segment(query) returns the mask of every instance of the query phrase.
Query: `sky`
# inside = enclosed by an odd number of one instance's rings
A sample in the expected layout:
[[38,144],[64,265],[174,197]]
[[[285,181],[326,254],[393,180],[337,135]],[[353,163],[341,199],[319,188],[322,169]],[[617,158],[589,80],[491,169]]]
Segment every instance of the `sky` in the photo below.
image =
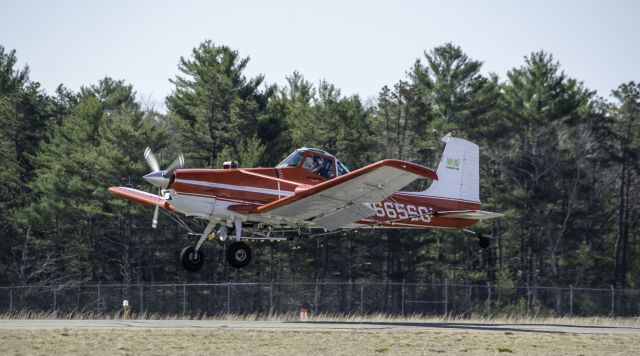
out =
[[534,51],[544,50],[551,53],[568,76],[583,81],[585,86],[606,99],[618,85],[630,81],[640,82],[640,1],[498,0],[396,1],[301,0],[237,1],[144,1],[0,0],[0,43],[7,51],[15,48],[20,66],[29,65],[31,79],[39,82],[50,95],[60,83],[73,90],[94,84],[106,76],[132,84],[142,100],[164,111],[164,98],[174,89],[169,80],[179,74],[178,63],[181,56],[189,57],[193,48],[208,39],[219,45],[226,45],[251,59],[244,74],[251,77],[262,74],[266,82],[284,85],[287,77],[297,70],[313,84],[325,79],[340,89],[343,95],[358,95],[366,101],[374,99],[385,84],[391,86],[404,78],[414,62],[434,47],[450,42],[461,47],[470,58],[483,61],[483,74],[496,73],[503,81],[508,71],[524,64],[524,57]]

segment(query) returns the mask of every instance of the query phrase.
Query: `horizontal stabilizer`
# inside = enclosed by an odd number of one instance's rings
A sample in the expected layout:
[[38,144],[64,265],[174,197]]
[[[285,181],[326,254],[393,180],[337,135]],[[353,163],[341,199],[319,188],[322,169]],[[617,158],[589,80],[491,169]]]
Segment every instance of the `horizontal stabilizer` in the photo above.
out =
[[504,216],[504,214],[493,212],[478,210],[464,210],[462,211],[441,211],[434,214],[434,216],[450,218],[466,219],[475,220],[483,220],[496,218]]

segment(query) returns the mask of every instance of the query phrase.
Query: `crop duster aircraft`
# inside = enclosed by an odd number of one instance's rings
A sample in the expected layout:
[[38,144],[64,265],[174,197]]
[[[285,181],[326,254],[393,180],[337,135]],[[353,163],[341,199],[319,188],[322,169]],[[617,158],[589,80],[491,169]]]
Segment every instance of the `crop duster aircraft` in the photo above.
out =
[[[181,264],[189,271],[199,271],[203,268],[204,258],[201,248],[205,240],[217,238],[224,242],[230,234],[234,241],[228,246],[226,256],[230,265],[236,268],[245,267],[251,261],[251,248],[242,240],[290,240],[297,237],[317,236],[344,230],[368,228],[446,228],[463,229],[476,235],[482,248],[490,246],[490,238],[465,229],[481,220],[499,217],[503,214],[482,211],[479,196],[479,147],[475,144],[448,134],[442,139],[446,144],[437,172],[415,163],[394,159],[386,159],[352,171],[329,153],[319,149],[301,148],[296,150],[277,166],[270,168],[238,168],[237,162],[225,162],[223,169],[183,169],[184,161],[182,154],[165,170],[160,170],[158,162],[149,147],[145,151],[144,156],[152,172],[144,176],[145,180],[161,189],[157,195],[126,187],[112,187],[108,190],[119,197],[143,204],[156,205],[152,226],[156,228],[159,208],[163,209],[192,235],[200,236],[197,243],[184,248],[180,255]],[[411,192],[399,190],[420,177],[434,181],[425,191]],[[202,220],[203,232],[194,232],[179,215]]]

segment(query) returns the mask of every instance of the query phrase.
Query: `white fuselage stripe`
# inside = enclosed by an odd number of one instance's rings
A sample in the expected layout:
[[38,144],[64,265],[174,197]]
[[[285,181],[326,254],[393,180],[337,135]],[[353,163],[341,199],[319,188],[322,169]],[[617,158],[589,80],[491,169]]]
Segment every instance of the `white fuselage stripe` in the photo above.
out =
[[282,190],[272,189],[253,187],[251,186],[233,185],[218,183],[194,180],[180,179],[176,179],[175,182],[180,183],[194,185],[217,188],[232,190],[236,190],[243,191],[266,194],[274,195],[279,196],[289,196],[294,194],[294,192]]
[[234,199],[224,198],[217,196],[202,194],[189,193],[181,192],[176,191],[176,196],[180,196],[197,197],[212,199],[218,201],[222,201],[235,203],[250,204],[256,205],[260,205],[263,203],[253,201],[249,201]]

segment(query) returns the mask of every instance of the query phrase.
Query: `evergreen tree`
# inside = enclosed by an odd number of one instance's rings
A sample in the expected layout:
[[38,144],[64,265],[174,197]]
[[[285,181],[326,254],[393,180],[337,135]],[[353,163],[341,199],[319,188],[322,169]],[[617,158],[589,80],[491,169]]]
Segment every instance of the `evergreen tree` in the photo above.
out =
[[[570,262],[568,247],[575,242],[570,240],[577,237],[572,231],[572,223],[582,206],[582,187],[585,183],[585,171],[586,157],[589,153],[589,135],[581,135],[578,128],[586,123],[591,112],[591,93],[587,91],[576,81],[567,77],[549,54],[542,52],[536,52],[525,58],[526,65],[508,72],[508,81],[503,87],[502,118],[506,128],[497,142],[505,154],[501,164],[503,173],[512,191],[501,198],[510,218],[508,232],[504,235],[513,243],[518,242],[519,246],[510,245],[517,252],[519,266],[512,266],[512,271],[519,284],[536,285],[540,283],[558,285],[568,282],[567,276],[563,274],[563,266]],[[558,289],[556,308],[558,312],[560,294]]]
[[[166,100],[167,105],[183,143],[182,147],[190,161],[199,166],[212,167],[220,164],[223,160],[240,157],[242,148],[251,147],[258,150],[253,156],[260,156],[264,153],[265,141],[260,137],[261,132],[257,131],[260,117],[266,110],[275,89],[271,87],[261,90],[263,76],[247,79],[243,73],[249,61],[249,57],[241,58],[237,52],[225,46],[216,46],[212,41],[206,41],[193,50],[191,59],[180,58],[179,69],[182,74],[171,81],[175,86],[175,90]],[[269,133],[268,139],[274,139],[273,132]],[[260,144],[256,145],[254,138],[260,139]]]
[[37,176],[31,185],[33,192],[38,199],[34,201],[30,209],[30,220],[37,228],[38,244],[43,247],[38,253],[32,253],[33,259],[52,260],[47,279],[52,282],[75,281],[105,281],[117,279],[131,280],[131,269],[134,259],[130,253],[134,237],[143,235],[131,233],[138,226],[150,226],[150,216],[142,213],[143,208],[112,196],[105,190],[110,186],[125,184],[140,187],[142,183],[141,177],[148,171],[142,158],[142,153],[147,145],[161,148],[166,142],[166,137],[157,123],[147,119],[142,113],[131,86],[107,77],[94,86],[82,89],[77,104],[68,116],[62,118],[62,124],[52,132],[50,142],[42,144],[36,156]]
[[[639,177],[640,169],[640,84],[631,82],[620,85],[613,93],[613,97],[616,101],[611,111],[612,120],[610,124],[612,157],[615,163],[616,175],[615,181],[617,204],[617,235],[615,239],[613,278],[613,283],[622,287],[627,287],[630,279],[636,287],[639,281],[631,271],[638,271],[638,264],[631,264],[638,256],[636,252],[640,242],[637,238],[639,229],[640,209],[636,202],[640,201]],[[630,236],[637,237],[631,241]]]
[[28,185],[34,178],[35,173],[34,169],[33,156],[40,142],[44,140],[51,124],[51,100],[40,88],[39,83],[30,81],[28,68],[15,68],[17,60],[15,49],[6,53],[4,47],[0,46],[0,182],[0,223],[3,227],[0,233],[0,240],[4,242],[0,248],[0,282],[11,280],[17,276],[16,261],[23,255],[17,246],[24,245],[31,235],[31,231],[21,214],[22,209],[33,199]]

